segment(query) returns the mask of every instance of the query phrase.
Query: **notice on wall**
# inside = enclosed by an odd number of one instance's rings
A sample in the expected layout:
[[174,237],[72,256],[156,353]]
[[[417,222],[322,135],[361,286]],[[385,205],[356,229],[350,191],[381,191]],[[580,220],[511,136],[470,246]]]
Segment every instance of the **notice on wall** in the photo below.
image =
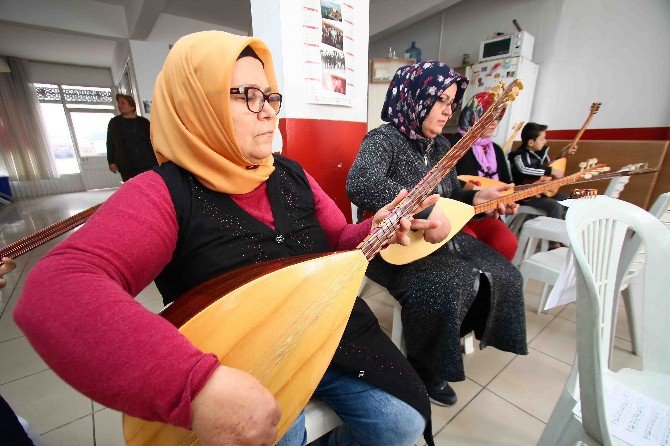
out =
[[341,0],[304,0],[302,21],[303,35],[303,59],[306,99],[307,103],[328,104],[351,106],[354,93],[355,82],[354,61],[354,5]]

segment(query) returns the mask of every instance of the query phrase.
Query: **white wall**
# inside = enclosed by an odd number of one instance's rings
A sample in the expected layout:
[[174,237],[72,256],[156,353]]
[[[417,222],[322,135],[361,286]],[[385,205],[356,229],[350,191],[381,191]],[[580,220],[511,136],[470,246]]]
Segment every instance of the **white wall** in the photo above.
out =
[[588,113],[589,104],[597,100],[604,104],[592,121],[591,128],[670,127],[670,2],[666,0],[645,0],[634,2],[623,0],[565,0],[561,21],[556,34],[556,44],[550,57],[541,65],[539,74],[542,81],[538,85],[532,119],[548,123],[552,129],[575,129],[581,126]]
[[[231,29],[192,19],[179,17],[168,14],[161,14],[147,41],[129,40],[129,46],[137,84],[137,96],[139,100],[138,106],[142,108],[142,115],[149,118],[151,113],[144,113],[143,101],[151,101],[156,79],[163,65],[169,51],[169,45],[173,44],[182,36],[199,31],[214,30],[233,32],[246,35],[246,32]],[[125,59],[115,60],[116,70],[122,69]],[[121,74],[119,70],[114,77],[116,83]],[[117,54],[124,55],[123,48],[121,47]]]
[[410,47],[412,41],[416,41],[416,46],[422,50],[422,60],[433,60],[438,59],[439,42],[442,25],[442,11],[428,17],[406,28],[400,30],[383,38],[370,43],[369,58],[384,58],[388,57],[388,51],[390,46],[396,51],[396,57],[400,58],[404,57],[404,51]]
[[117,41],[114,49],[111,67],[111,72],[113,84],[116,86],[119,82],[126,62],[130,56],[131,52],[130,48],[130,44],[128,40]]
[[[367,122],[367,114],[369,6],[368,0],[350,0],[355,9],[354,44],[354,55],[355,89],[351,107],[321,104],[305,103],[305,83],[302,68],[304,64],[302,49],[302,19],[300,2],[280,2],[276,0],[252,2],[252,14],[258,14],[254,19],[254,35],[264,40],[268,45],[273,55],[273,60],[280,90],[286,99],[283,103],[280,118],[324,119],[338,121]],[[278,8],[281,23],[267,17],[275,13]],[[256,10],[265,7],[265,11]],[[264,26],[256,26],[257,22]]]
[[37,83],[49,83],[70,85],[77,86],[104,87],[112,87],[111,71],[107,68],[88,67],[29,61],[25,65],[28,78],[30,82]]
[[444,12],[442,51],[439,57],[452,67],[461,65],[463,54],[467,53],[471,55],[471,64],[478,61],[479,46],[481,41],[497,32],[508,33],[516,31],[512,20],[517,19],[522,28],[535,37],[533,61],[541,65],[550,57],[562,6],[565,0],[497,0],[493,2],[486,0],[470,0],[456,4]]
[[142,115],[149,118],[151,113],[145,113],[143,105],[143,101],[151,101],[156,79],[163,65],[169,51],[169,46],[170,42],[164,41],[142,41],[130,40],[130,46],[135,76],[137,83],[137,97],[139,101],[138,105],[141,109]]
[[[452,66],[460,66],[463,53],[470,53],[472,62],[477,62],[480,41],[497,32],[514,32],[512,19],[517,19],[522,27],[535,37],[533,61],[540,65],[531,119],[549,125],[551,129],[577,129],[583,124],[592,101],[601,101],[603,105],[589,128],[662,127],[670,125],[670,33],[670,2],[666,0],[643,0],[636,2],[623,0],[468,0],[456,4],[444,10],[440,59]],[[427,20],[394,34],[371,45],[371,54],[392,44],[395,36],[407,35],[407,41],[437,34],[431,21]],[[435,47],[423,44],[426,49]]]

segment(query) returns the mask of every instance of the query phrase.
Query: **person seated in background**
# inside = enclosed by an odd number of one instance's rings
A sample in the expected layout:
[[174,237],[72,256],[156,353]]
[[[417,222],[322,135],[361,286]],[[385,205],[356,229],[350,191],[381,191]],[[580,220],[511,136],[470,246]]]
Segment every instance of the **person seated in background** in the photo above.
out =
[[[519,185],[559,178],[563,176],[552,169],[549,165],[552,161],[549,157],[549,148],[546,144],[546,135],[547,125],[528,122],[521,131],[522,143],[517,149],[509,153],[508,158],[510,162],[513,180],[515,184]],[[537,196],[526,199],[522,203],[546,212],[547,216],[560,219],[564,219],[567,208],[559,202],[569,197],[565,194],[558,192],[553,197],[545,196]]]
[[[269,48],[260,39],[211,30],[182,37],[173,46],[157,79],[153,97],[152,140],[161,165],[122,185],[81,228],[47,254],[32,268],[14,312],[15,321],[47,364],[70,385],[100,403],[133,416],[192,429],[202,445],[275,445],[280,408],[272,394],[248,372],[221,364],[215,354],[201,351],[169,322],[139,305],[133,298],[154,280],[166,304],[186,298],[183,293],[219,275],[268,260],[355,248],[407,193],[403,192],[372,217],[358,224],[347,224],[344,215],[313,178],[294,161],[272,153],[272,141],[281,102]],[[358,297],[335,355],[314,394],[344,421],[323,439],[329,445],[414,445],[424,431],[427,441],[432,445],[429,397],[418,375],[380,327],[369,307]],[[278,445],[305,446],[305,418],[302,413]],[[438,225],[424,220],[402,218],[396,237],[407,244],[409,228],[430,229]],[[436,202],[436,195],[419,204],[416,212]]]
[[[503,116],[504,112],[488,126],[480,138],[474,142],[471,149],[456,164],[457,175],[468,175],[488,178],[506,183],[513,183],[507,160],[500,146],[493,142],[491,137]],[[473,218],[464,227],[462,231],[470,234],[490,246],[511,261],[517,251],[518,241],[515,235],[497,215]],[[458,121],[458,132],[448,138],[451,147],[462,139],[463,135],[475,124],[494,102],[487,92],[481,92],[474,95],[463,108]]]
[[[465,380],[460,338],[473,330],[481,348],[488,346],[519,354],[527,354],[523,282],[520,272],[505,258],[489,246],[462,230],[433,253],[405,265],[393,265],[378,256],[371,261],[366,274],[373,280],[385,287],[402,306],[401,314],[408,358],[425,383],[432,401],[441,405],[454,405],[458,398],[449,382]],[[369,131],[363,141],[347,178],[346,191],[351,201],[361,209],[374,212],[403,188],[412,189],[450,149],[449,141],[440,134],[460,101],[467,85],[467,79],[439,61],[427,61],[399,68],[388,88],[381,115],[386,124]],[[462,189],[453,168],[438,185],[437,190],[440,196],[475,205],[497,198],[510,186],[492,187],[478,191]],[[425,242],[434,243],[443,241],[449,234],[451,227],[449,216],[442,212],[438,205],[424,211],[429,220],[441,221],[440,227],[423,232]],[[517,204],[501,205],[492,214],[516,212]]]

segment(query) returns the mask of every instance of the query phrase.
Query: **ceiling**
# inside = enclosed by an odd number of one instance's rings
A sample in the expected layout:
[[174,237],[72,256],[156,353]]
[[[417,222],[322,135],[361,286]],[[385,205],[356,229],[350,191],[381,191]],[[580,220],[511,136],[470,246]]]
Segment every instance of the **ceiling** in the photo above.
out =
[[[108,67],[112,65],[117,44],[129,40],[177,40],[170,35],[180,31],[172,29],[175,23],[184,23],[186,27],[203,29],[210,23],[228,31],[246,34],[251,28],[250,0],[0,0],[0,55],[20,57],[30,60],[72,64],[85,66]],[[444,9],[459,0],[412,0],[412,8],[399,7],[406,4],[406,0],[370,0],[370,33],[372,41],[378,39],[427,15],[440,8]]]

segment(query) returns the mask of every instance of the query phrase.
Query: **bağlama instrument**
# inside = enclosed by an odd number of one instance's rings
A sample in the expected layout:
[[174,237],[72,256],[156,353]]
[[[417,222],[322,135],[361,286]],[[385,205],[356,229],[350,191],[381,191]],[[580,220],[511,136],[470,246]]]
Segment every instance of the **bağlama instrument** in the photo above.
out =
[[[328,254],[311,255],[268,261],[231,272],[200,285],[179,298],[164,309],[160,314],[173,324],[201,351],[214,353],[224,365],[246,371],[258,379],[274,396],[281,408],[282,416],[277,428],[279,439],[283,436],[299,415],[319,383],[337,348],[354,304],[369,261],[385,246],[394,234],[401,218],[412,215],[418,204],[430,196],[437,185],[486,128],[517,95],[522,86],[516,79],[500,93],[498,99],[452,150],[431,169],[426,175],[355,250]],[[124,435],[126,443],[133,446],[154,445],[166,446],[199,444],[194,432],[163,423],[147,421],[124,415]]]
[[102,205],[98,204],[63,220],[49,226],[28,236],[10,244],[0,249],[0,258],[7,257],[12,258],[16,258],[45,243],[59,236],[64,234],[86,222],[91,215]]
[[390,264],[401,265],[410,263],[431,254],[449,241],[474,215],[494,210],[500,204],[511,203],[539,194],[547,190],[576,182],[581,179],[590,178],[596,172],[608,170],[605,165],[595,165],[575,174],[560,179],[533,185],[521,191],[510,194],[473,206],[452,199],[440,198],[436,205],[440,207],[444,214],[448,216],[451,226],[450,234],[442,241],[437,243],[426,242],[423,238],[423,231],[412,231],[409,235],[411,242],[408,246],[392,245],[381,252],[381,257]]

